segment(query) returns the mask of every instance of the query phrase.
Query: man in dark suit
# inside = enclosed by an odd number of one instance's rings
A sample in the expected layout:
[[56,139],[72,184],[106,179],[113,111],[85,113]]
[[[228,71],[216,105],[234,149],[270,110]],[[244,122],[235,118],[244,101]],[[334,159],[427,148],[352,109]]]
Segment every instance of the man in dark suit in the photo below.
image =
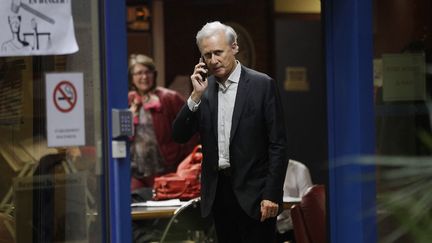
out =
[[201,181],[201,199],[202,215],[205,217],[212,213],[214,218],[218,242],[247,243],[255,242],[264,243],[274,241],[276,216],[282,209],[283,185],[287,165],[286,152],[286,141],[282,108],[276,82],[267,75],[242,66],[234,57],[238,52],[237,35],[231,27],[217,21],[206,24],[197,34],[196,41],[202,56],[191,77],[193,89],[187,103],[179,113],[173,125],[173,137],[177,142],[184,143],[197,132],[200,134],[203,154]]

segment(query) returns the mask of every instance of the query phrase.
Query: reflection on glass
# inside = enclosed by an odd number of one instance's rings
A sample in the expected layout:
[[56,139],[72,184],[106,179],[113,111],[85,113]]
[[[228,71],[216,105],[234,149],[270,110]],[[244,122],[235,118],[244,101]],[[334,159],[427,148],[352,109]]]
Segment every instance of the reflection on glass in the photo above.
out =
[[[99,53],[98,6],[94,0],[84,2],[72,2],[76,36],[80,51],[73,55],[59,56],[9,57],[0,58],[0,230],[0,239],[9,242],[35,243],[40,242],[102,242],[103,236],[102,209],[105,202],[102,198],[103,178],[103,168],[100,156],[101,136],[101,110]],[[57,73],[70,72],[79,72],[83,74],[84,80],[85,146],[48,147],[46,133],[46,100],[51,97],[45,93],[45,73]]]
[[378,166],[377,175],[378,224],[379,242],[429,242],[432,230],[431,211],[428,205],[432,205],[432,198],[428,196],[432,174],[432,162],[431,157],[432,149],[431,116],[432,112],[431,108],[432,46],[432,23],[428,17],[432,7],[431,1],[425,0],[401,1],[383,0],[374,2],[374,85],[376,120],[376,149]]

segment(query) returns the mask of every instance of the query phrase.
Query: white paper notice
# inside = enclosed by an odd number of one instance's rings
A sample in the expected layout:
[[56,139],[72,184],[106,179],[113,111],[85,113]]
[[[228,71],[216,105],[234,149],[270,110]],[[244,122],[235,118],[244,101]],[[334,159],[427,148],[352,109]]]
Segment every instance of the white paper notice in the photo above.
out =
[[426,58],[424,54],[420,53],[407,53],[395,54],[383,54],[383,101],[405,101],[426,100],[427,96],[426,88]]
[[79,146],[85,145],[84,105],[83,78],[83,73],[48,73],[46,76],[46,93],[47,133],[48,147]]
[[0,56],[21,56],[44,55],[49,55],[70,54],[78,51],[78,46],[75,39],[74,26],[71,10],[71,0],[0,0]]

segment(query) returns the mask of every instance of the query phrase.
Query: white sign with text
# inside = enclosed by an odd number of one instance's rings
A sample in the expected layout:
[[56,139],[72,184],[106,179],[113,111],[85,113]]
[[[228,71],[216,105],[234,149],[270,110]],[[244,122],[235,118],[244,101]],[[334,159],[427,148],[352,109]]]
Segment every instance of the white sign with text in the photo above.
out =
[[46,73],[46,103],[47,133],[48,147],[79,146],[85,145],[85,130],[84,107],[83,78],[83,73]]
[[382,72],[383,80],[383,101],[405,101],[426,100],[426,72],[425,74],[426,66],[425,55],[421,53],[402,53],[400,54],[383,54],[382,62],[383,74]]

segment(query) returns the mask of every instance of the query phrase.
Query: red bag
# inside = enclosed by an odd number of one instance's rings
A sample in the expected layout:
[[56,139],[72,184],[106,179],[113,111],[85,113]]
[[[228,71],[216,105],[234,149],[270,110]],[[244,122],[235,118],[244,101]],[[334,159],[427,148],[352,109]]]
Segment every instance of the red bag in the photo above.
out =
[[186,200],[194,198],[200,196],[200,191],[201,187],[200,182],[201,164],[203,155],[200,150],[202,145],[197,145],[191,153],[179,164],[176,172],[160,176],[155,178],[154,182],[153,193],[153,200],[160,200],[175,199]]

